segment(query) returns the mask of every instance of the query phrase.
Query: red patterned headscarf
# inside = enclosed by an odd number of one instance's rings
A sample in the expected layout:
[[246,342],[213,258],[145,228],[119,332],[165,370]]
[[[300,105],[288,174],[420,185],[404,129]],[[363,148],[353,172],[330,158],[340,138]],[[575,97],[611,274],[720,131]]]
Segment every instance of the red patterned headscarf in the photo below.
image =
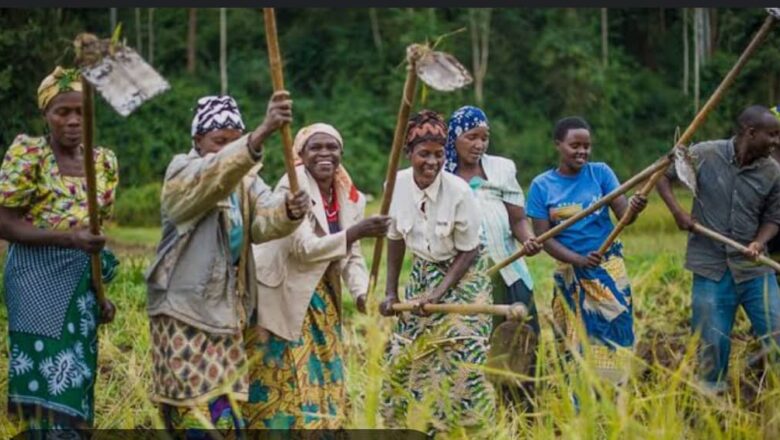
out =
[[447,138],[447,126],[442,116],[434,111],[428,110],[422,110],[408,120],[407,129],[407,133],[405,145],[405,149],[407,153],[411,152],[416,145],[428,141],[439,143],[445,146]]

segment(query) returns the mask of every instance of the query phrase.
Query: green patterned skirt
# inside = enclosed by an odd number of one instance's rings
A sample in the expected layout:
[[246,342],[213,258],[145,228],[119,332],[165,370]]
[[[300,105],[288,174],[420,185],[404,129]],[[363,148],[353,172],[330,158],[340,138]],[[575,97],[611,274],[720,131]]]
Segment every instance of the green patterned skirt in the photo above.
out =
[[[486,363],[493,318],[488,315],[433,314],[424,317],[406,313],[399,317],[387,348],[386,359],[390,375],[383,385],[383,404],[382,411],[386,427],[405,427],[409,417],[427,416],[433,431],[450,431],[454,426],[475,429],[492,425],[495,419],[495,390],[480,368]],[[488,261],[481,252],[479,257],[454,288],[449,289],[442,298],[441,303],[492,304],[490,281],[486,274]],[[406,288],[405,301],[423,296],[440,283],[449,269],[451,261],[434,263],[415,256],[410,281]]]
[[[14,244],[9,254],[5,283],[6,305],[9,311],[9,349],[8,412],[25,417],[31,428],[80,427],[92,425],[94,418],[94,388],[97,374],[99,306],[91,286],[91,273],[86,254],[81,255],[76,251],[51,247],[35,249]],[[116,273],[117,260],[107,251],[102,251],[103,281],[109,281]],[[66,264],[68,269],[58,274],[49,272],[56,269],[57,264]]]

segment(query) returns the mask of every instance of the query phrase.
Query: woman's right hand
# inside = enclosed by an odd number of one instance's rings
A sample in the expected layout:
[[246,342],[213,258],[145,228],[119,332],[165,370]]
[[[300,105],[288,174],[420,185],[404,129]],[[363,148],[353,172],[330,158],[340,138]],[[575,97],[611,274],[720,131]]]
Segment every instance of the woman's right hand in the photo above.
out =
[[292,123],[292,106],[293,102],[290,98],[289,92],[282,90],[273,93],[268,103],[266,115],[260,127],[264,127],[265,134],[268,134],[281,128],[286,123]]
[[592,251],[586,256],[580,255],[580,257],[575,265],[579,267],[592,269],[598,267],[601,263],[603,259],[602,255],[596,251]]
[[391,223],[391,217],[389,216],[376,215],[363,219],[358,223],[349,228],[355,236],[355,239],[359,239],[369,237],[382,237],[386,236],[389,227]]
[[76,248],[92,254],[99,252],[105,245],[106,241],[106,237],[101,234],[96,235],[91,233],[88,228],[80,228],[71,232],[70,239],[73,248]]
[[389,317],[393,316],[397,313],[392,309],[392,305],[399,302],[397,296],[391,294],[387,294],[385,299],[381,304],[380,302],[379,311],[382,316]]

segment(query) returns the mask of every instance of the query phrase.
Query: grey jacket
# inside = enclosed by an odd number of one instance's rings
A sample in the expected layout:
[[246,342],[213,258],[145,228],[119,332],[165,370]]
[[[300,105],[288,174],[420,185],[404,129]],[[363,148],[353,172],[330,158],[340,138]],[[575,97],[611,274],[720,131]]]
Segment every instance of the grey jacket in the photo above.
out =
[[[295,230],[301,221],[288,220],[283,195],[273,196],[271,189],[252,170],[260,167],[259,161],[251,155],[247,145],[247,136],[243,136],[217,153],[201,157],[195,150],[174,157],[167,170],[161,196],[161,209],[163,221],[162,238],[154,261],[147,271],[148,304],[147,309],[149,316],[167,315],[211,333],[224,334],[235,334],[244,328],[248,318],[256,309],[256,291],[254,262],[249,250],[250,242],[258,243],[286,236]],[[241,184],[240,199],[245,239],[237,271],[230,262],[228,223],[229,195]]]

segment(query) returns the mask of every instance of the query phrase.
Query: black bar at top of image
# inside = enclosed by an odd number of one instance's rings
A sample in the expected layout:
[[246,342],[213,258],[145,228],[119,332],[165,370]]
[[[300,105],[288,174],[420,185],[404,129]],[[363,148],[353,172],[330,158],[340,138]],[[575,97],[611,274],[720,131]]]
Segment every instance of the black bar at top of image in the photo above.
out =
[[0,7],[5,8],[61,7],[74,8],[102,8],[117,7],[168,8],[177,7],[216,8],[220,7],[237,8],[257,8],[266,7],[289,8],[325,7],[332,8],[404,7],[425,8],[431,7],[440,8],[465,7],[541,7],[558,8],[562,7],[589,8],[603,7],[612,8],[655,8],[659,7],[670,8],[695,7],[772,7],[778,5],[770,0],[625,0],[431,0],[366,0],[362,1],[310,0],[225,0],[221,1],[209,0],[112,0],[108,1],[92,0],[29,0],[22,2],[18,0],[0,0]]

